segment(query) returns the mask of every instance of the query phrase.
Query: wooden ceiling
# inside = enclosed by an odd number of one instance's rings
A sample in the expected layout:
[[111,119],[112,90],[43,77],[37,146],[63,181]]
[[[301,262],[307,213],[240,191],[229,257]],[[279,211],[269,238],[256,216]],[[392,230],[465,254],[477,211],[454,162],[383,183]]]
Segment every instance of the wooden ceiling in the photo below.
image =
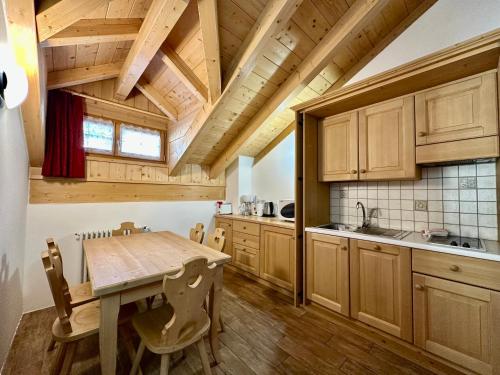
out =
[[[36,34],[15,49],[30,49],[37,42],[40,48],[38,65],[46,66],[29,80],[39,86],[29,94],[43,96],[45,75],[48,89],[64,88],[138,109],[164,118],[167,127],[170,173],[177,174],[186,163],[212,165],[211,176],[219,175],[239,154],[260,156],[292,129],[294,114],[289,107],[340,87],[431,6],[436,0],[96,0],[44,0],[36,8],[31,0],[7,0],[7,13],[10,24],[22,22],[34,32],[36,15]],[[40,147],[29,144],[39,142],[43,127],[43,116],[25,120],[32,165],[40,164]],[[14,33],[14,44],[21,38]],[[36,99],[31,97],[29,111]],[[23,113],[29,109],[23,105]]]

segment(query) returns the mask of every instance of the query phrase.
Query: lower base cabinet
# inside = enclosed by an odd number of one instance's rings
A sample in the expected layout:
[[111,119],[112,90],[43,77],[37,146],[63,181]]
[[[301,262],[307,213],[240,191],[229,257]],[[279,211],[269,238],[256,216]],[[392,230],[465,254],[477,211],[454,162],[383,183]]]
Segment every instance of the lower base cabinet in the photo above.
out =
[[307,299],[341,314],[349,317],[349,243],[347,238],[338,237],[314,233],[307,233],[306,254],[306,283]]
[[351,302],[351,317],[409,342],[413,342],[412,320],[411,249],[397,246],[359,240],[350,240],[350,280]]
[[414,320],[415,344],[423,349],[480,374],[500,374],[500,293],[486,289],[415,273],[413,277]]
[[235,243],[233,246],[233,265],[245,271],[255,275],[259,277],[260,261],[260,251],[246,246],[240,245]]

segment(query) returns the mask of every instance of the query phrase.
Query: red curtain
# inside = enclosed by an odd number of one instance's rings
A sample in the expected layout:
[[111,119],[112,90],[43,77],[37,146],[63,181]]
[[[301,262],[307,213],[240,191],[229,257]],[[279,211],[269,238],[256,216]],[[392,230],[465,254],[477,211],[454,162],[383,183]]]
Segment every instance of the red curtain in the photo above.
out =
[[85,178],[85,156],[83,136],[83,98],[64,92],[57,90],[51,90],[48,94],[47,115],[46,119],[45,154],[42,171],[42,175],[48,177]]

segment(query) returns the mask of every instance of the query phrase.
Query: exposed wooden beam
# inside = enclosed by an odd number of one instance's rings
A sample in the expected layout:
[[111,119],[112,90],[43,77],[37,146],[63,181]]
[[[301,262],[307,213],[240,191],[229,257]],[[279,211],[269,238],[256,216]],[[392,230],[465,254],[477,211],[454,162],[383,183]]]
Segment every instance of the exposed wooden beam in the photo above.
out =
[[163,97],[160,93],[151,83],[147,82],[144,78],[140,78],[136,84],[136,88],[148,99],[154,104],[166,115],[172,120],[177,121],[178,114],[176,108]]
[[80,20],[63,30],[40,43],[41,47],[52,47],[87,44],[92,44],[135,40],[142,24],[142,19],[131,19],[90,19]]
[[205,102],[208,100],[208,91],[206,87],[194,73],[192,69],[184,62],[176,52],[171,49],[165,42],[157,53],[158,56],[177,77],[200,101]]
[[39,9],[42,9],[36,16],[36,21],[39,41],[42,42],[83,18],[94,10],[108,3],[111,0],[61,0],[57,2],[46,0],[41,2]]
[[13,47],[17,63],[24,68],[28,79],[28,95],[21,108],[30,162],[31,166],[39,167],[43,164],[44,154],[45,122],[46,102],[46,81],[44,61],[43,55],[39,53],[36,30],[34,0],[7,0],[4,2],[7,21],[7,31],[9,42]]
[[49,72],[47,78],[47,86],[49,90],[71,86],[108,79],[117,77],[119,74],[122,67],[122,62],[112,63],[87,67],[69,69],[65,70]]
[[261,109],[254,116],[244,128],[212,165],[210,175],[219,175],[238,155],[239,150],[250,140],[253,133],[257,131],[267,118],[274,113],[278,113],[280,109],[288,106],[291,102],[321,71],[327,65],[349,37],[363,28],[383,6],[387,4],[388,0],[357,0],[333,27],[287,79]]
[[295,130],[296,126],[296,124],[294,120],[267,145],[255,156],[254,160],[254,164],[258,163],[261,160],[280,143],[291,133]]
[[136,39],[133,44],[123,66],[118,79],[115,97],[120,100],[125,100],[134,86],[177,22],[188,5],[189,0],[153,0]]
[[224,90],[218,100],[209,108],[205,106],[195,121],[186,134],[185,138],[182,142],[182,146],[176,153],[176,157],[171,157],[169,161],[170,173],[176,175],[182,170],[182,166],[188,160],[192,151],[196,145],[195,141],[203,141],[199,135],[201,130],[206,127],[209,122],[216,119],[218,115],[224,108],[226,104],[234,93],[240,88],[252,70],[258,57],[276,31],[291,18],[297,8],[301,4],[302,0],[273,0],[269,1],[243,43],[235,58],[236,62],[233,71]]
[[214,104],[221,94],[221,63],[219,39],[219,28],[217,10],[217,0],[198,0],[198,8],[200,23],[200,27],[203,41],[205,62],[208,78],[208,86],[210,97],[210,102]]

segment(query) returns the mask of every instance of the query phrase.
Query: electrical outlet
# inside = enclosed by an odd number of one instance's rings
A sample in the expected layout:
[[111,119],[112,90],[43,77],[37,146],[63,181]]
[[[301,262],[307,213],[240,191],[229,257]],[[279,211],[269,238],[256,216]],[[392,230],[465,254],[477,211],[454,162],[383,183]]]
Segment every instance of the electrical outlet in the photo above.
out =
[[415,200],[414,203],[414,210],[417,211],[427,211],[428,207],[428,201],[426,200]]

